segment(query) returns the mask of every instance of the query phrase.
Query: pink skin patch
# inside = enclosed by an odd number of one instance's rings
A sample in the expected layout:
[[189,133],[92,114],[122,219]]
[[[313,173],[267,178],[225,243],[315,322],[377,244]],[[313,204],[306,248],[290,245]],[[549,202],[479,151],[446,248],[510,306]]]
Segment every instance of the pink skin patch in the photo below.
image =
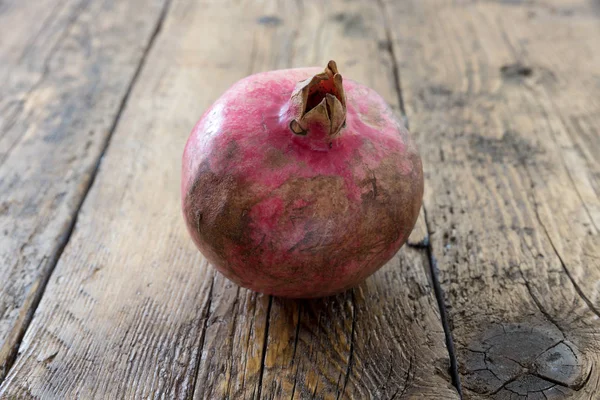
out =
[[[195,242],[217,269],[239,284],[261,292],[293,297],[313,297],[334,293],[359,283],[392,257],[406,240],[406,235],[401,235],[377,253],[352,259],[330,271],[325,268],[308,268],[308,261],[326,264],[336,254],[319,254],[319,246],[327,249],[338,231],[352,229],[358,222],[355,216],[361,212],[364,196],[376,195],[372,186],[364,183],[386,161],[386,168],[394,168],[401,175],[411,175],[415,166],[405,153],[412,146],[407,132],[396,119],[385,102],[376,92],[350,80],[343,80],[347,106],[346,123],[340,135],[332,139],[314,129],[304,136],[294,134],[289,126],[292,116],[288,106],[290,95],[298,82],[323,70],[306,68],[257,74],[239,81],[208,109],[193,130],[185,149],[182,176],[182,198],[187,195],[202,164],[206,163],[214,174],[233,178],[251,190],[257,201],[247,210],[244,218],[248,220],[245,244],[231,242],[226,244],[226,257],[218,256],[200,235],[192,222],[188,220],[188,228]],[[281,198],[277,191],[290,181],[321,177],[340,178],[345,199],[339,207],[343,215],[330,222],[318,220],[314,212],[316,194],[303,192],[305,197],[288,200]],[[322,235],[318,239],[307,237],[316,223]],[[358,237],[347,246],[358,248],[362,245]],[[314,253],[309,254],[298,245],[305,242]],[[339,196],[332,196],[332,202],[339,201]]]

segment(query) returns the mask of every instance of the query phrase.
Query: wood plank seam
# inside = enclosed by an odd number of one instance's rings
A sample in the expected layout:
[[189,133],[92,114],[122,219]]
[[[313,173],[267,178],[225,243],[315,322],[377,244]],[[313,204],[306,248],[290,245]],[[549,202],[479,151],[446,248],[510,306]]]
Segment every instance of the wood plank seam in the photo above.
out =
[[[590,370],[597,371],[593,362],[596,348],[594,325],[583,319],[597,320],[582,294],[595,303],[593,264],[578,256],[588,250],[593,254],[594,231],[586,217],[593,221],[593,191],[587,191],[589,183],[579,176],[585,156],[564,137],[569,123],[560,124],[554,112],[565,119],[585,116],[588,105],[577,107],[578,96],[563,97],[568,79],[561,80],[539,59],[557,57],[559,66],[566,60],[547,38],[555,27],[542,17],[527,24],[522,22],[536,14],[537,10],[509,11],[487,2],[454,8],[456,2],[447,2],[443,13],[426,2],[413,2],[413,7],[398,7],[408,18],[421,23],[439,18],[447,25],[439,29],[437,43],[443,43],[443,37],[456,38],[455,49],[445,45],[427,47],[428,38],[413,42],[408,37],[406,49],[401,48],[399,64],[411,79],[405,93],[415,105],[420,127],[429,134],[459,139],[446,161],[440,144],[429,141],[430,158],[436,166],[453,163],[461,170],[457,174],[482,166],[487,170],[485,174],[474,173],[474,179],[487,187],[478,194],[479,183],[462,185],[462,176],[449,173],[446,182],[439,178],[445,172],[433,169],[430,178],[437,192],[428,198],[430,230],[435,243],[432,247],[439,265],[458,348],[461,376],[466,396],[497,394],[498,398],[526,391],[537,398],[550,398],[550,393],[580,392],[578,398],[595,398],[598,391],[598,381],[591,378]],[[539,346],[539,352],[547,352],[560,343],[563,349],[556,352],[573,372],[570,376],[529,373],[535,379],[548,382],[548,392],[524,385],[525,377],[505,377],[493,371],[487,350],[476,354],[472,347],[499,343],[501,339],[487,340],[496,333],[503,340],[520,335],[532,337],[528,341],[533,344],[551,337],[552,347]],[[510,224],[507,245],[494,247],[487,242],[474,252],[473,234],[470,223],[453,216],[452,207],[457,200],[471,204],[472,199],[500,210],[497,224],[504,234],[504,223]],[[464,270],[475,286],[479,280],[508,298],[508,290],[514,290],[516,302],[495,310],[493,300],[480,306],[469,306],[470,294],[486,295],[485,288],[466,289]],[[510,16],[506,21],[507,31],[512,33],[510,40],[504,38],[512,52],[499,50],[491,45],[503,42],[495,34],[481,35],[488,30],[482,12],[491,20],[497,16]],[[443,71],[427,70],[422,74],[415,74],[402,61],[418,50],[427,64],[444,63]],[[529,64],[520,62],[524,57],[515,54],[511,41],[525,48],[546,50]],[[517,370],[528,364],[527,358],[515,351],[517,357],[511,357],[512,342],[501,350]],[[444,185],[454,180],[459,188],[442,200]],[[493,223],[480,227],[479,237],[483,239],[492,228]],[[482,145],[474,146],[472,136],[483,135]],[[538,33],[538,42],[526,42],[532,31]],[[558,112],[561,98],[564,106],[573,101],[576,105]],[[494,108],[504,96],[510,106]],[[495,252],[508,260],[504,265],[497,262]],[[560,21],[560,28],[573,27],[573,22]],[[486,377],[484,371],[495,384],[480,385]],[[579,221],[584,228],[564,228]],[[433,116],[423,115],[428,111],[437,111],[439,120]],[[423,11],[421,21],[410,13]],[[472,156],[477,150],[485,152],[485,157]],[[564,67],[584,67],[573,61]],[[520,142],[510,137],[512,131],[516,131]],[[484,321],[495,328],[480,328]],[[564,329],[557,335],[557,327],[556,320]],[[589,207],[576,204],[587,199]],[[550,42],[545,48],[539,45],[542,40]],[[483,316],[482,321],[472,318],[473,314]],[[487,44],[489,51],[477,52]],[[526,33],[514,27],[528,27]],[[534,160],[536,150],[543,155]],[[407,33],[415,27],[408,24]],[[480,31],[472,27],[472,20]],[[449,204],[448,214],[443,208]]]
[[[304,3],[310,15],[297,23],[296,33],[276,29],[284,20],[264,13],[286,3],[260,4],[253,2],[218,2],[212,7],[189,0],[173,2],[164,29],[152,51],[112,140],[92,190],[79,214],[79,223],[57,267],[21,347],[22,352],[5,385],[7,394],[48,394],[63,398],[81,395],[112,397],[161,397],[171,392],[175,397],[189,398],[193,383],[195,398],[256,398],[259,391],[263,398],[394,398],[403,397],[458,398],[447,372],[447,351],[443,349],[444,337],[432,285],[426,281],[430,271],[424,249],[407,247],[385,269],[353,291],[325,301],[291,302],[250,293],[207,271],[208,263],[184,241],[188,238],[173,221],[181,221],[177,201],[177,165],[184,128],[194,122],[188,117],[225,89],[224,85],[242,77],[250,63],[251,72],[320,61],[324,55],[313,53],[315,40],[325,46],[321,51],[346,64],[349,75],[365,81],[382,93],[397,111],[398,104],[385,32],[381,27],[381,14],[369,1],[351,4],[334,1],[325,13],[318,1]],[[224,27],[215,37],[209,31],[229,22],[243,15],[247,34],[239,35],[239,28]],[[162,180],[169,186],[154,198],[139,196],[140,187],[131,188],[133,182],[154,191]],[[165,234],[149,235],[148,215],[168,228]],[[139,223],[131,231],[121,221],[141,211]],[[311,21],[322,28],[318,38],[300,22]],[[96,230],[83,222],[101,213]],[[97,247],[102,243],[115,254],[99,256]],[[425,227],[421,218],[417,242],[425,242]],[[165,157],[167,166],[157,166],[155,150]],[[87,276],[96,266],[104,269],[91,280]],[[132,147],[139,151],[134,161],[128,158]],[[123,161],[137,168],[127,175]],[[52,350],[42,347],[46,341],[56,342]],[[255,18],[263,25],[252,34]],[[355,57],[360,49],[361,59],[378,60],[363,63]],[[115,295],[124,308],[115,310]],[[96,379],[81,380],[84,371]],[[223,51],[226,38],[229,46],[231,53]],[[148,252],[148,242],[158,246]],[[203,266],[197,276],[198,259]],[[279,15],[294,15],[284,9]],[[260,19],[270,21],[267,29]],[[131,244],[119,245],[131,237]],[[43,361],[50,356],[55,357],[47,364]],[[86,293],[78,291],[83,282]],[[289,44],[298,35],[299,43]],[[118,197],[128,187],[129,194]]]
[[[429,237],[430,227],[427,218],[427,212],[424,203],[422,206],[427,235],[425,242],[417,246],[406,244],[410,246],[424,248],[427,254],[427,258],[429,261],[430,274],[435,296],[438,306],[441,321],[444,331],[446,348],[448,353],[449,363],[449,370],[452,381],[461,399],[463,396],[457,358],[451,328],[449,324],[447,308],[445,302],[445,296],[439,278],[439,273]],[[385,4],[383,0],[377,0],[379,6],[383,15],[384,29],[387,39],[387,50],[390,54],[391,64],[398,101],[403,121],[407,129],[409,129],[409,119],[406,112],[402,91],[401,79],[397,60],[394,48],[394,44],[387,16]]]
[[204,317],[203,329],[202,333],[202,337],[200,341],[200,347],[198,351],[198,358],[194,361],[195,365],[195,370],[194,379],[192,383],[192,389],[190,392],[189,399],[193,399],[198,378],[200,370],[200,365],[202,358],[202,354],[204,347],[209,318],[210,318],[210,311],[212,303],[213,291],[215,278],[214,273],[208,295],[206,310]]
[[[9,352],[6,363],[0,371],[0,387],[17,359],[19,347],[45,291],[46,286],[52,275],[53,271],[70,239],[77,221],[77,217],[86,198],[92,187],[103,158],[110,144],[110,140],[118,125],[120,118],[129,98],[131,92],[145,63],[146,58],[154,43],[156,38],[160,32],[169,8],[171,0],[166,0],[149,40],[145,48],[132,78],[120,103],[119,108],[98,157],[97,162],[93,170],[88,184],[85,188],[68,227],[60,242],[54,257],[52,257],[49,263],[42,271],[43,272],[40,276],[38,292],[34,295],[32,302],[31,307],[26,310],[27,315],[13,345]],[[85,9],[83,6],[78,6],[76,15],[69,21],[69,27],[65,29],[65,33],[57,43],[60,43],[67,34],[73,21],[75,21],[77,16]],[[42,83],[44,79],[44,73],[39,81],[35,84],[36,86]],[[47,70],[47,62],[44,68],[44,72]],[[48,259],[44,258],[42,262]]]
[[347,384],[349,379],[352,367],[354,348],[355,331],[356,323],[356,307],[355,300],[354,289],[351,289],[352,311],[352,321],[350,339],[350,343],[348,361],[344,379],[344,383],[341,391],[339,391],[335,400],[339,400],[340,396],[345,393]]
[[[241,287],[238,286],[236,293],[235,298],[232,305],[232,309],[236,309],[239,305],[240,301],[240,293]],[[234,327],[238,323],[238,319],[239,317],[238,313],[234,313],[233,316],[232,320],[232,324]],[[231,387],[231,380],[227,381],[226,393],[230,393]],[[229,354],[229,356],[232,360],[234,359],[233,354],[233,348],[232,348]],[[199,362],[201,361],[201,357],[199,357]]]
[[264,374],[266,357],[268,344],[270,316],[272,307],[273,300],[273,296],[269,294],[269,300],[266,315],[266,320],[265,331],[263,341],[261,359],[261,364],[259,372],[258,384],[257,399],[261,399],[262,383]]
[[[292,363],[294,363],[296,358],[296,354],[298,343],[300,332],[300,325],[302,313],[302,304],[300,303],[298,310],[298,318],[297,320],[294,341],[294,347],[292,355]],[[293,400],[295,395],[298,373],[298,369],[297,369],[294,375],[294,380],[291,394],[290,399]]]
[[[440,314],[441,321],[444,331],[446,348],[448,352],[450,367],[449,367],[453,385],[455,386],[460,397],[462,398],[462,388],[460,380],[460,375],[458,369],[458,364],[452,331],[448,318],[448,313],[445,301],[445,295],[441,286],[439,275],[439,270],[437,266],[437,262],[433,254],[433,250],[430,241],[427,239],[426,248],[434,291]],[[427,212],[423,204],[423,209],[425,217],[425,222],[427,226],[427,232],[429,236],[430,228],[427,219]]]
[[397,97],[401,117],[406,128],[409,129],[409,121],[406,112],[402,91],[401,79],[394,49],[393,40],[386,12],[387,11],[383,0],[377,0],[378,5],[382,13],[384,23],[383,27],[387,41],[385,49],[389,54],[391,62],[392,75],[394,83],[394,87]]

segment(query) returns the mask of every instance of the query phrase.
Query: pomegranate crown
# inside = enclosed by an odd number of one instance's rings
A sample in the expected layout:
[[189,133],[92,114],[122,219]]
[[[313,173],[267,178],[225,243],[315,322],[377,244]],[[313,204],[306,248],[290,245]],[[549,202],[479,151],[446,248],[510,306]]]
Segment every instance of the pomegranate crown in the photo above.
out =
[[298,83],[291,96],[291,103],[294,108],[295,116],[290,123],[290,128],[294,134],[305,136],[316,127],[324,131],[328,138],[333,138],[340,134],[340,130],[344,127],[346,118],[346,100],[342,82],[342,77],[339,73],[335,62],[331,59],[323,72]]

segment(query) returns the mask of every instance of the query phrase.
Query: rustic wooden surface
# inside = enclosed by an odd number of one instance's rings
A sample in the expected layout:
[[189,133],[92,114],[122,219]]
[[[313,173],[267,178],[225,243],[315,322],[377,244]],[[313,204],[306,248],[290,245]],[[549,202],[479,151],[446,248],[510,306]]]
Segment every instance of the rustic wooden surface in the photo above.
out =
[[528,2],[511,1],[497,2],[409,1],[397,2],[389,1],[389,14],[404,30],[394,30],[396,54],[408,116],[424,157],[426,184],[424,204],[433,257],[437,262],[457,351],[460,379],[466,398],[550,398],[600,399],[600,163],[600,2],[583,0]]
[[[458,399],[459,391],[468,399],[600,399],[600,4],[595,0],[482,1],[421,0],[241,1],[155,0],[151,2],[48,0],[28,2],[0,1],[0,352],[0,398],[291,398]],[[325,300],[295,301],[262,296],[237,287],[213,271],[191,244],[179,212],[180,157],[187,134],[204,109],[231,84],[249,73],[292,66],[323,65],[333,57],[344,75],[372,86],[400,113],[405,111],[422,153],[426,177],[424,212],[409,242],[388,265],[356,289]]]
[[0,382],[5,375],[49,276],[67,240],[79,207],[94,175],[101,152],[105,146],[121,110],[123,100],[134,81],[134,77],[155,30],[164,5],[164,0],[140,1],[43,0],[27,1],[0,1],[0,322]]

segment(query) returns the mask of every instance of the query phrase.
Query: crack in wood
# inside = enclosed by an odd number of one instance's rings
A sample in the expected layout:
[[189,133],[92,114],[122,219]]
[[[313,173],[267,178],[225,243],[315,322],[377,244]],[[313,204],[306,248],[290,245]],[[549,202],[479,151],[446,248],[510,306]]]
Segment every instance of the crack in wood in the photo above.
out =
[[[537,220],[541,227],[545,235],[565,274],[568,278],[579,297],[583,300],[593,314],[600,318],[600,310],[597,309],[588,297],[587,297],[573,277],[565,262],[557,248],[547,227],[540,215],[537,202],[533,193],[528,189],[528,194]],[[521,164],[524,171],[530,182],[530,183],[534,182],[533,178],[527,166],[523,160],[521,160]]]
[[[393,355],[394,354],[390,353],[389,364],[389,368],[388,373],[386,377],[386,379],[382,387],[382,391],[386,392],[387,386],[390,382],[394,364],[393,363]],[[410,368],[410,363],[412,363],[412,356],[409,362],[409,370]]]
[[206,336],[206,332],[208,328],[208,323],[210,316],[210,310],[212,305],[212,301],[214,284],[216,277],[213,273],[213,278],[209,289],[205,315],[204,318],[204,322],[201,335],[200,346],[199,346],[197,359],[195,361],[195,367],[194,369],[195,373],[188,399],[193,399],[195,391],[197,384],[198,377],[200,372],[200,366],[202,358],[202,353],[204,348]]
[[566,335],[563,329],[557,322],[542,306],[538,298],[533,294],[532,289],[529,283],[524,276],[522,269],[521,269],[519,265],[519,271],[522,278],[525,286],[528,292],[534,303],[539,310],[546,319],[550,322],[560,331],[564,338],[566,338]]
[[383,27],[385,32],[387,43],[385,49],[389,54],[394,85],[394,87],[397,97],[398,105],[404,126],[409,130],[409,121],[406,112],[402,91],[401,79],[394,48],[392,34],[387,17],[387,12],[384,0],[377,0],[382,15],[383,23]]
[[[238,315],[240,314],[237,310],[240,298],[240,288],[238,285],[236,292],[235,298],[231,308],[233,316],[231,327],[230,336],[232,340],[232,344],[229,350],[229,357],[231,364],[231,369],[233,369],[234,358],[233,355],[234,347],[233,345]],[[232,381],[231,374],[227,380],[227,384],[225,392],[229,398],[231,396],[231,385]]]
[[[579,361],[579,354],[574,345],[561,338],[561,334],[554,332],[556,328],[543,326],[538,329],[533,326],[517,324],[502,325],[502,334],[489,337],[489,331],[476,341],[478,346],[486,348],[485,352],[470,350],[471,352],[483,355],[484,367],[476,360],[469,360],[467,356],[464,368],[465,374],[470,375],[469,381],[473,384],[467,388],[477,393],[494,395],[503,390],[511,391],[510,384],[516,382],[516,386],[530,393],[538,392],[539,383],[532,383],[531,378],[535,378],[533,382],[540,380],[546,382],[545,385],[559,386],[565,389],[577,391],[585,385],[584,381],[588,379],[589,373],[583,379],[579,379],[580,371],[583,366]],[[485,375],[476,373],[485,371],[492,374],[498,382],[498,386],[489,380]],[[551,342],[546,346],[540,346],[545,342]],[[541,390],[549,390],[548,386]]]
[[[430,274],[444,332],[450,365],[450,372],[452,383],[456,389],[460,398],[463,398],[456,354],[451,329],[449,325],[447,309],[444,300],[444,296],[439,279],[439,274],[436,262],[433,253],[430,237],[431,230],[427,219],[426,206],[422,204],[427,233],[427,241],[421,247],[426,249],[429,262]],[[409,120],[406,112],[403,95],[399,68],[394,48],[392,33],[387,18],[386,8],[384,0],[377,0],[383,19],[383,25],[386,36],[387,44],[386,48],[391,59],[391,67],[393,74],[394,84],[401,115],[406,129],[409,129]]]
[[[455,387],[461,399],[463,398],[462,389],[460,378],[456,353],[451,328],[449,324],[448,313],[444,298],[445,297],[439,278],[439,270],[437,266],[437,262],[433,254],[432,246],[430,242],[427,248],[427,253],[429,260],[430,271],[435,295],[438,305],[441,321],[444,331],[447,351],[449,356],[450,366],[450,372],[452,383]],[[423,207],[428,233],[430,230],[429,224],[427,218],[427,213],[425,207]]]
[[355,298],[354,289],[351,289],[352,315],[352,321],[350,339],[350,344],[348,360],[347,367],[344,378],[344,383],[341,391],[338,391],[337,395],[336,400],[340,398],[340,396],[344,394],[347,386],[352,368],[354,351],[354,343],[356,323],[356,305]]
[[293,400],[294,398],[296,388],[297,378],[297,373],[298,369],[297,369],[295,374],[294,379],[290,400]]
[[[559,260],[563,270],[573,285],[576,292],[589,308],[596,316],[600,317],[600,312],[587,297],[583,292],[572,276],[561,255],[554,243],[550,234],[539,213],[537,202],[533,193],[528,192],[538,222],[542,227],[547,238],[555,254]],[[567,173],[567,175],[583,205],[593,226],[595,226],[594,221],[589,213],[586,205],[582,198],[580,193],[574,182],[570,172],[566,165],[564,158],[561,153],[561,162]],[[505,42],[512,52],[514,56],[518,60],[522,58],[520,53],[514,47],[510,41],[503,26],[500,22],[499,16],[497,22]],[[528,178],[530,183],[534,182],[532,175],[522,157],[519,157],[520,163]],[[559,109],[552,101],[551,103],[563,124],[565,123],[560,116]],[[547,120],[549,117],[543,107],[539,107]],[[520,155],[520,150],[515,145],[515,151]],[[534,92],[530,86],[526,86],[527,90]],[[546,87],[542,86],[543,89],[549,97]]]
[[86,186],[82,191],[82,195],[74,210],[72,218],[65,232],[60,239],[54,256],[49,259],[45,256],[40,262],[48,261],[46,266],[42,268],[41,272],[38,279],[39,285],[32,284],[32,288],[37,286],[37,290],[33,295],[31,302],[31,306],[27,308],[27,316],[24,321],[17,336],[17,339],[9,350],[11,354],[7,361],[0,371],[0,386],[16,361],[19,347],[43,296],[47,285],[57,264],[70,240],[77,222],[77,217],[93,185],[98,172],[102,159],[108,148],[111,139],[117,127],[127,102],[145,64],[148,55],[154,44],[156,39],[162,28],[163,22],[168,12],[171,0],[165,0],[163,7],[131,80],[120,103],[119,108],[103,144],[96,163],[93,169],[90,173],[90,177]]
[[[600,231],[600,227],[597,226],[588,205],[585,201],[577,185],[576,184],[571,171],[568,167],[562,151],[558,151],[563,166],[566,172],[566,174],[574,189],[574,191],[577,195],[584,208],[592,226],[598,231]],[[560,120],[566,132],[569,133],[569,130],[563,116],[560,112],[561,108],[555,104],[551,95],[546,87],[542,83],[541,87],[553,108],[555,113]],[[544,114],[546,119],[549,120],[549,116],[545,109],[541,106],[541,110]],[[552,129],[550,131],[555,143],[557,142]],[[533,90],[527,85],[526,87],[533,92]]]
[[244,357],[244,365],[242,381],[242,389],[245,389],[246,378],[248,358],[248,351],[250,347],[250,339],[252,335],[251,333],[255,328],[256,307],[254,307],[252,316],[252,320],[250,324],[250,329],[247,335],[246,339]]
[[[299,338],[300,330],[300,326],[302,311],[302,304],[300,301],[298,304],[298,316],[294,340],[294,347],[292,357],[292,365],[295,361],[295,359]],[[294,384],[295,386],[295,381]]]
[[[398,399],[402,399],[408,388],[411,377],[411,373],[412,371],[414,374],[413,367],[414,369],[413,362],[413,357],[411,356],[409,360],[409,366],[407,370],[405,378],[403,383],[402,390],[399,395]],[[390,400],[394,400],[396,397],[398,393],[399,389],[399,387],[398,387],[395,393],[391,396]]]
[[265,367],[266,358],[268,343],[269,332],[270,316],[273,300],[273,296],[269,294],[269,300],[266,315],[265,331],[262,349],[261,362],[259,374],[258,384],[257,399],[261,399],[262,386],[263,378]]

